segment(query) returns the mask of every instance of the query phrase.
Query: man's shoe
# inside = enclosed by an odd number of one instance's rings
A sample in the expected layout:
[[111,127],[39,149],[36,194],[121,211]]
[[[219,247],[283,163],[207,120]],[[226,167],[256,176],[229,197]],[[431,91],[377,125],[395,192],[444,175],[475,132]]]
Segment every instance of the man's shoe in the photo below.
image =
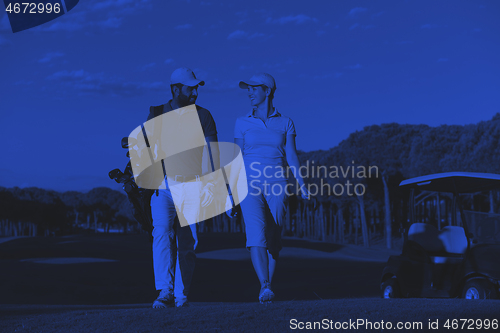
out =
[[154,308],[162,308],[173,307],[175,304],[174,296],[172,291],[167,289],[165,289],[160,291],[160,293],[158,297],[154,302],[152,306]]
[[187,298],[183,298],[181,299],[176,299],[175,302],[175,307],[187,307],[189,306],[189,302],[188,302]]
[[268,281],[264,281],[264,283],[262,287],[261,288],[259,295],[259,301],[262,305],[263,304],[271,303],[275,296],[271,289],[271,285]]

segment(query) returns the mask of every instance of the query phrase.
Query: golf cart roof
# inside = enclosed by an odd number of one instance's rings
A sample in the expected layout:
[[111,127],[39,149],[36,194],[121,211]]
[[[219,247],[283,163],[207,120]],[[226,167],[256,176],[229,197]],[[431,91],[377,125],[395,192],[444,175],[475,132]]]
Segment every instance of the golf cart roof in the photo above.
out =
[[500,175],[485,173],[459,172],[448,172],[428,175],[405,180],[400,183],[400,187],[411,189],[412,188],[429,191],[446,192],[455,192],[455,189],[459,193],[470,193],[500,188]]

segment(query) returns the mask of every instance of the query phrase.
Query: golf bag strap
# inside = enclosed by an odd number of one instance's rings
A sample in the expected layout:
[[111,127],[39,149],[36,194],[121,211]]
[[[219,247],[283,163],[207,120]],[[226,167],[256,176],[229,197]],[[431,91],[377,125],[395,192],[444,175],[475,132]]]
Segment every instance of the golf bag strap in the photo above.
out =
[[164,105],[159,105],[161,106],[151,106],[149,111],[153,113],[153,117],[156,117],[164,113],[163,112]]

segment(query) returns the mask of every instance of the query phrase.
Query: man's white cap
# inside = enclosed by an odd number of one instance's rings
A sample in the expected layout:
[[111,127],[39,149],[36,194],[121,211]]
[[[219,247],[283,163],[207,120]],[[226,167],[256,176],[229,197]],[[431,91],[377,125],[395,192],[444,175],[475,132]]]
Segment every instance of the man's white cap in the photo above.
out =
[[259,86],[264,85],[271,89],[273,91],[277,90],[276,89],[276,84],[274,79],[270,74],[266,73],[261,73],[254,75],[250,80],[244,81],[240,81],[238,86],[242,89],[247,89],[249,85],[250,86]]
[[204,81],[197,79],[195,75],[191,69],[187,68],[178,68],[172,73],[171,78],[171,85],[180,83],[187,86],[193,87],[198,85],[202,86],[206,83]]

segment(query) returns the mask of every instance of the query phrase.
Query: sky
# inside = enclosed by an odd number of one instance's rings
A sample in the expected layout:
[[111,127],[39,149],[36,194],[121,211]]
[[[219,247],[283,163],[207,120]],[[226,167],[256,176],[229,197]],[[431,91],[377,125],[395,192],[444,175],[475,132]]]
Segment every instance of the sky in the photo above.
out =
[[128,160],[119,141],[146,120],[150,106],[166,103],[170,98],[169,77],[177,67],[189,67],[207,84],[199,88],[197,104],[210,110],[216,122],[220,141],[232,142],[236,118],[250,112],[250,105],[246,91],[238,88],[238,81],[249,79],[254,73],[267,72],[274,76],[277,86],[274,104],[281,114],[291,117],[297,130],[297,148],[304,151],[333,148],[351,133],[369,125],[395,122],[436,126],[443,124],[468,124],[491,119],[500,109],[500,1],[494,0],[411,0],[343,1],[339,0],[289,1],[81,0],[74,9],[59,18],[28,30],[12,33],[7,15],[0,11],[0,114],[2,153],[0,159],[0,187],[38,187],[60,191],[72,190],[87,191],[98,186],[121,188],[106,176],[110,170],[124,167]]

